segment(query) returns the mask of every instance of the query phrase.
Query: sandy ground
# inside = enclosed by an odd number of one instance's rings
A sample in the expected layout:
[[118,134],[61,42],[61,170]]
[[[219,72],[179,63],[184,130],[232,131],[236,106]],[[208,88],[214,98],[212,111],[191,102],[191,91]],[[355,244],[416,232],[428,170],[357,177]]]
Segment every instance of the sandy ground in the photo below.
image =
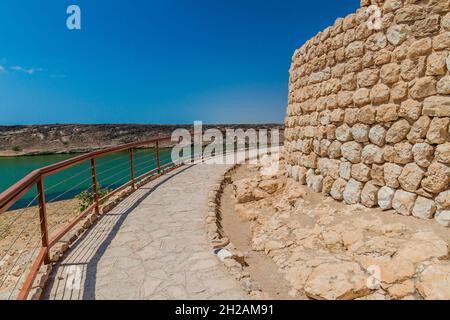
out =
[[[8,298],[12,287],[16,290],[21,286],[17,282],[22,282],[25,277],[24,273],[30,266],[40,247],[40,236],[39,213],[37,206],[9,211],[0,214],[0,299]],[[48,227],[50,231],[50,236],[56,234],[59,230],[80,213],[78,207],[78,200],[74,199],[47,204],[47,211]]]

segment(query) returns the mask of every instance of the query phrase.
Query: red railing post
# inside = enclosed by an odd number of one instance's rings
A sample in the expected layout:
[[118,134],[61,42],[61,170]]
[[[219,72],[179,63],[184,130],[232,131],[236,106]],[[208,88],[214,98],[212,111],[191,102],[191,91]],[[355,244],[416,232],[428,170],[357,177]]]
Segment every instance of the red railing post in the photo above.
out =
[[159,141],[156,141],[156,161],[158,172],[159,173],[161,172],[160,167],[160,162],[159,147]]
[[132,183],[132,189],[135,190],[136,188],[135,184],[134,169],[134,155],[133,148],[130,148],[130,179]]
[[50,262],[48,243],[49,243],[48,227],[47,218],[44,187],[43,184],[43,179],[41,176],[37,182],[38,201],[40,221],[41,239],[43,249],[46,248],[46,253],[44,259],[44,264],[49,264]]
[[92,183],[92,187],[95,205],[95,213],[98,214],[99,214],[99,200],[97,186],[96,168],[95,165],[95,158],[92,158],[91,161],[91,167]]

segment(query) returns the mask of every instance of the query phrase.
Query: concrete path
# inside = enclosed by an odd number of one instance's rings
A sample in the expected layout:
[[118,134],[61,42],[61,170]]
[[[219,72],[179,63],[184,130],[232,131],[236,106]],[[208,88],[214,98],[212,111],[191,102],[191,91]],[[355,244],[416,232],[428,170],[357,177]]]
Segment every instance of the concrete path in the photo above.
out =
[[244,297],[238,283],[231,277],[213,254],[206,237],[205,218],[209,190],[219,177],[227,169],[226,165],[201,165],[185,166],[171,172],[142,187],[111,211],[103,216],[74,246],[59,263],[50,280],[45,293],[45,299],[240,299]]

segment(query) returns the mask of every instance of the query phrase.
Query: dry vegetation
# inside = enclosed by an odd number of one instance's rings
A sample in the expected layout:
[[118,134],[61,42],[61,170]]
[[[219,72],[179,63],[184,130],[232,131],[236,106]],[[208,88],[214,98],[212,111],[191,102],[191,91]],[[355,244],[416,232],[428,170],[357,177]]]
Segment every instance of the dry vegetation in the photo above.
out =
[[[37,206],[9,211],[0,215],[0,299],[9,297],[10,292],[14,287],[18,280],[23,281],[25,276],[22,276],[23,272],[29,268],[33,259],[39,250],[41,242],[40,235],[39,212]],[[74,199],[47,204],[47,209],[48,225],[51,236],[60,230],[70,221],[80,213],[78,200]],[[15,290],[19,289],[17,284]]]

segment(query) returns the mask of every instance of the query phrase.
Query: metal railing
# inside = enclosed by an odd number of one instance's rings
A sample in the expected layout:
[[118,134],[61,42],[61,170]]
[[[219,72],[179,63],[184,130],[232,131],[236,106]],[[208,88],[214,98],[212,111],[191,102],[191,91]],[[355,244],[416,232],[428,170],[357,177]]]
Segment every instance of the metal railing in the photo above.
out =
[[[41,266],[50,263],[50,249],[87,215],[93,212],[100,214],[100,205],[113,196],[129,187],[136,191],[136,184],[140,181],[153,175],[160,175],[180,165],[171,160],[167,163],[161,164],[160,154],[161,142],[170,142],[171,137],[163,137],[154,139],[126,144],[80,155],[33,171],[9,188],[0,194],[0,214],[4,213],[9,209],[23,196],[35,186],[37,194],[29,204],[27,208],[36,200],[39,214],[39,223],[40,245],[36,243],[36,249],[40,249],[35,257],[32,251],[30,259],[31,268],[24,270],[27,274],[16,299],[23,300],[27,298]],[[44,179],[57,173],[84,163],[89,164],[90,178],[93,201],[81,212],[54,235],[50,234],[48,220],[46,195],[44,185]],[[129,151],[129,179],[105,195],[100,197],[98,185],[98,176],[96,160],[100,157],[126,151]],[[136,177],[135,153],[133,149],[149,146],[154,145],[155,151],[155,158],[153,164],[143,163],[139,164],[144,173]],[[4,254],[0,251],[0,263],[8,252]],[[60,199],[61,195],[49,201],[53,202]],[[20,217],[20,214],[13,218],[11,224]],[[11,270],[9,270],[7,275],[0,281],[4,282]],[[3,231],[8,232],[9,224]],[[103,172],[110,170],[117,169],[113,167]]]

